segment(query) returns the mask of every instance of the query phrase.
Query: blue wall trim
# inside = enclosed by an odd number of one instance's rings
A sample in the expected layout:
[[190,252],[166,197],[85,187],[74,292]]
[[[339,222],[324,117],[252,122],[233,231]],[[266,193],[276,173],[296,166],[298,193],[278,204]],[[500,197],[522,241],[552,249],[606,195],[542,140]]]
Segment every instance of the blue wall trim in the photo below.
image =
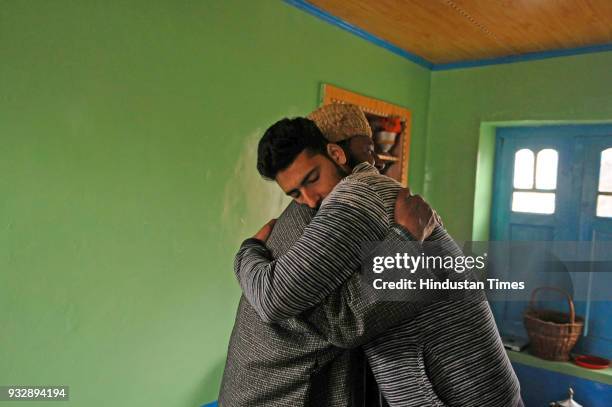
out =
[[303,0],[284,0],[286,3],[305,11],[331,24],[347,31],[407,59],[419,65],[432,70],[433,65],[432,63],[421,57],[404,50],[386,41],[350,24],[341,19],[334,16],[314,6]]
[[216,401],[206,404],[205,404],[201,407],[216,407],[218,406],[218,402]]
[[457,63],[440,64],[434,65],[432,70],[436,71],[475,67],[504,64],[537,60],[576,55],[612,51],[612,44],[597,45],[577,48],[528,53],[519,55],[487,59],[456,62]]
[[309,13],[331,24],[343,29],[368,41],[392,52],[430,70],[437,71],[477,67],[530,61],[583,54],[612,51],[612,44],[604,44],[568,49],[563,49],[529,53],[511,56],[478,60],[464,61],[442,64],[435,64],[417,55],[411,53],[363,30],[339,18],[334,16],[304,0],[284,0],[284,2]]

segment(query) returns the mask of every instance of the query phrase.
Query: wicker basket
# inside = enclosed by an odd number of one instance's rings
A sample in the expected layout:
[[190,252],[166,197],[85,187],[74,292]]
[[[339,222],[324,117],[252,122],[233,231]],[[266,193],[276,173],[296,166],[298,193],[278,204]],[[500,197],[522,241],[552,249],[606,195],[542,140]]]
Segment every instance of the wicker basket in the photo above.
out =
[[[531,343],[530,347],[531,353],[544,359],[558,361],[565,361],[569,360],[569,354],[575,345],[582,331],[584,323],[583,319],[575,316],[574,304],[570,295],[563,290],[553,287],[538,287],[532,293],[528,309],[524,312],[524,323]],[[559,292],[566,297],[569,307],[569,314],[551,310],[539,309],[535,309],[535,298],[537,293],[542,290],[550,290]]]

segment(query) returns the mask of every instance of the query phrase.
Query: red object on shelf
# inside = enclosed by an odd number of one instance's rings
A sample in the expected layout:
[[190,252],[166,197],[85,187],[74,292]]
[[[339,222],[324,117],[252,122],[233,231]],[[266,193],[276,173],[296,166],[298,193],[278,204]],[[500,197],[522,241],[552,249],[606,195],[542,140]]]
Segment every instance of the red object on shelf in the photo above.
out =
[[606,359],[594,356],[586,355],[579,355],[574,358],[574,364],[590,369],[604,369],[608,367],[610,363],[610,361]]
[[394,116],[390,116],[382,119],[381,126],[382,124],[382,130],[385,131],[394,133],[398,133],[402,130],[400,117]]

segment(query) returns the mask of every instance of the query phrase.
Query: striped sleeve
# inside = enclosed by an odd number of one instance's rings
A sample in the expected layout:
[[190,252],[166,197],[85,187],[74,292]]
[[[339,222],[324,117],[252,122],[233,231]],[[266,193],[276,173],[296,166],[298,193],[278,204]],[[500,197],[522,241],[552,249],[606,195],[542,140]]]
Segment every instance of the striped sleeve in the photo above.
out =
[[[445,293],[433,290],[429,291],[430,297],[426,299],[420,294],[412,290],[403,290],[401,300],[397,299],[390,301],[382,296],[368,295],[363,287],[369,285],[362,273],[355,273],[350,278],[339,290],[324,299],[320,305],[302,315],[317,331],[321,335],[333,345],[342,348],[353,348],[363,345],[382,334],[392,327],[412,320],[426,307],[445,298]],[[393,251],[394,246],[398,252],[402,252],[412,256],[419,256],[422,250],[421,245],[407,230],[400,225],[394,224],[381,243],[387,251]],[[412,273],[407,273],[406,278],[416,281],[423,279],[438,279],[436,272],[420,266]],[[441,236],[448,236],[441,227],[437,226],[431,236],[437,239]],[[410,241],[417,244],[404,244]]]
[[325,201],[310,224],[304,229],[304,233],[286,254],[273,261],[264,244],[253,239],[249,239],[244,242],[236,256],[234,266],[237,277],[245,296],[264,322],[275,322],[296,316],[319,303],[342,284],[348,277],[359,269],[361,258],[361,242],[381,240],[390,228],[383,200],[368,184],[354,180],[347,180],[339,183]]

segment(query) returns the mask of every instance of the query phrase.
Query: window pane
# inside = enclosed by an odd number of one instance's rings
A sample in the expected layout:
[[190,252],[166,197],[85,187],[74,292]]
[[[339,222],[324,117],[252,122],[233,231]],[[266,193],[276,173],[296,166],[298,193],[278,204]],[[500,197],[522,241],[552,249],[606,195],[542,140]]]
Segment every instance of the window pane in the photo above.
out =
[[597,208],[596,215],[599,217],[612,217],[612,196],[606,195],[599,195],[597,202]]
[[551,214],[555,212],[555,193],[533,192],[513,192],[512,211],[516,212],[520,212],[544,214]]
[[534,155],[532,151],[528,149],[521,149],[515,153],[514,172],[514,178],[513,182],[514,188],[529,189],[533,188],[534,159]]
[[556,188],[557,178],[558,154],[556,150],[550,149],[543,149],[537,154],[536,169],[536,189],[553,190]]
[[599,180],[599,191],[604,192],[612,192],[612,147],[602,151],[601,160]]

